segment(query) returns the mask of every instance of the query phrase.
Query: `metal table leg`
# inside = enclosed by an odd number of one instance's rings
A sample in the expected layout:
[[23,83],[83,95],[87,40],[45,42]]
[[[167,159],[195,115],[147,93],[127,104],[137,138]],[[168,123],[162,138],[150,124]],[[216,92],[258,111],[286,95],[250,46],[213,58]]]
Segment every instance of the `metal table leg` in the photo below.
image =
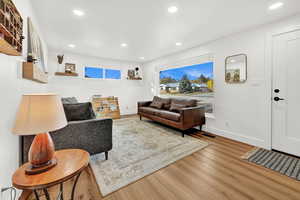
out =
[[75,191],[78,180],[81,174],[81,172],[80,172],[75,179],[75,181],[73,185],[71,197],[71,200],[74,200]]
[[34,189],[34,192],[36,200],[39,200],[39,196],[36,189],[35,191]]
[[61,183],[60,186],[60,196],[59,200],[64,200],[63,191],[63,183]]
[[44,193],[46,197],[46,200],[50,200],[50,196],[46,187],[44,190],[43,188]]

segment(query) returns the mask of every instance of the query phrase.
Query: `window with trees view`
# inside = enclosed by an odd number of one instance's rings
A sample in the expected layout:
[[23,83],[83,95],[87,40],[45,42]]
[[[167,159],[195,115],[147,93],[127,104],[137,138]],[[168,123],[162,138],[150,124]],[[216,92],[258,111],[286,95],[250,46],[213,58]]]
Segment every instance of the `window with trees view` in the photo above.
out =
[[207,113],[213,113],[214,88],[213,71],[214,62],[206,62],[208,63],[198,64],[176,68],[168,69],[160,72],[160,94],[164,96],[164,95],[171,96],[184,96],[199,99],[199,104],[204,105]]

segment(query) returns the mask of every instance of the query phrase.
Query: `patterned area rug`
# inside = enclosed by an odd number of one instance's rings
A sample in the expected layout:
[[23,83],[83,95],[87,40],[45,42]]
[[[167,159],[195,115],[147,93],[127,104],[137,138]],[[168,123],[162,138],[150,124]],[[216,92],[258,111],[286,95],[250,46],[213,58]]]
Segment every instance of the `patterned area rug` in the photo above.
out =
[[297,180],[300,180],[300,159],[292,156],[285,155],[285,154],[273,151],[266,150],[261,148],[256,148],[246,154],[243,158],[250,162],[263,166],[269,169],[273,170]]
[[127,118],[127,119],[114,120],[113,131],[113,150],[109,152],[109,160],[105,161],[104,154],[99,154],[91,157],[91,166],[100,189],[103,196],[107,195],[131,183],[164,167],[207,146],[207,142],[186,135],[183,139],[180,132],[173,129],[162,126],[153,122],[144,120],[142,121],[136,118]]

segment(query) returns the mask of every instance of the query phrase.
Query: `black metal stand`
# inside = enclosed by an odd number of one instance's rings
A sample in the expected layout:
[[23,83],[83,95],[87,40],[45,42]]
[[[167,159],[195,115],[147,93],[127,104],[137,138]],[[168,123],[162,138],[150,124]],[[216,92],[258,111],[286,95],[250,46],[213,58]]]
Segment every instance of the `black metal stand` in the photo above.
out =
[[[71,199],[72,200],[74,200],[75,192],[79,177],[80,177],[81,173],[81,172],[76,176],[75,181],[72,188]],[[64,200],[63,189],[63,183],[64,182],[60,183],[60,190],[58,195],[56,199],[57,200]],[[45,189],[42,189],[46,198],[46,200],[51,200],[49,193],[47,189],[48,188],[43,188]],[[33,190],[35,197],[36,200],[40,200],[37,190]]]

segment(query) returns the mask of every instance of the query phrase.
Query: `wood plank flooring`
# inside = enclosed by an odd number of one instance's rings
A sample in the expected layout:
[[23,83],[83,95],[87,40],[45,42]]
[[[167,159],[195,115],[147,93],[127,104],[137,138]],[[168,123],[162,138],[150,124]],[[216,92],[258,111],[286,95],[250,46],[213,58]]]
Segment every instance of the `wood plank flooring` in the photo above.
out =
[[[134,183],[119,190],[103,198],[99,192],[91,171],[87,170],[80,179],[77,190],[76,199],[86,200],[183,200],[269,200],[273,199],[278,200],[300,200],[300,182],[292,179],[280,174],[245,161],[241,160],[240,157],[253,148],[252,146],[221,137],[211,138],[204,136],[200,132],[192,136],[210,142],[210,145],[204,149],[193,154]],[[70,190],[71,183],[67,183],[67,190]],[[55,193],[56,188],[53,188],[51,194]],[[68,199],[66,195],[65,199]]]

